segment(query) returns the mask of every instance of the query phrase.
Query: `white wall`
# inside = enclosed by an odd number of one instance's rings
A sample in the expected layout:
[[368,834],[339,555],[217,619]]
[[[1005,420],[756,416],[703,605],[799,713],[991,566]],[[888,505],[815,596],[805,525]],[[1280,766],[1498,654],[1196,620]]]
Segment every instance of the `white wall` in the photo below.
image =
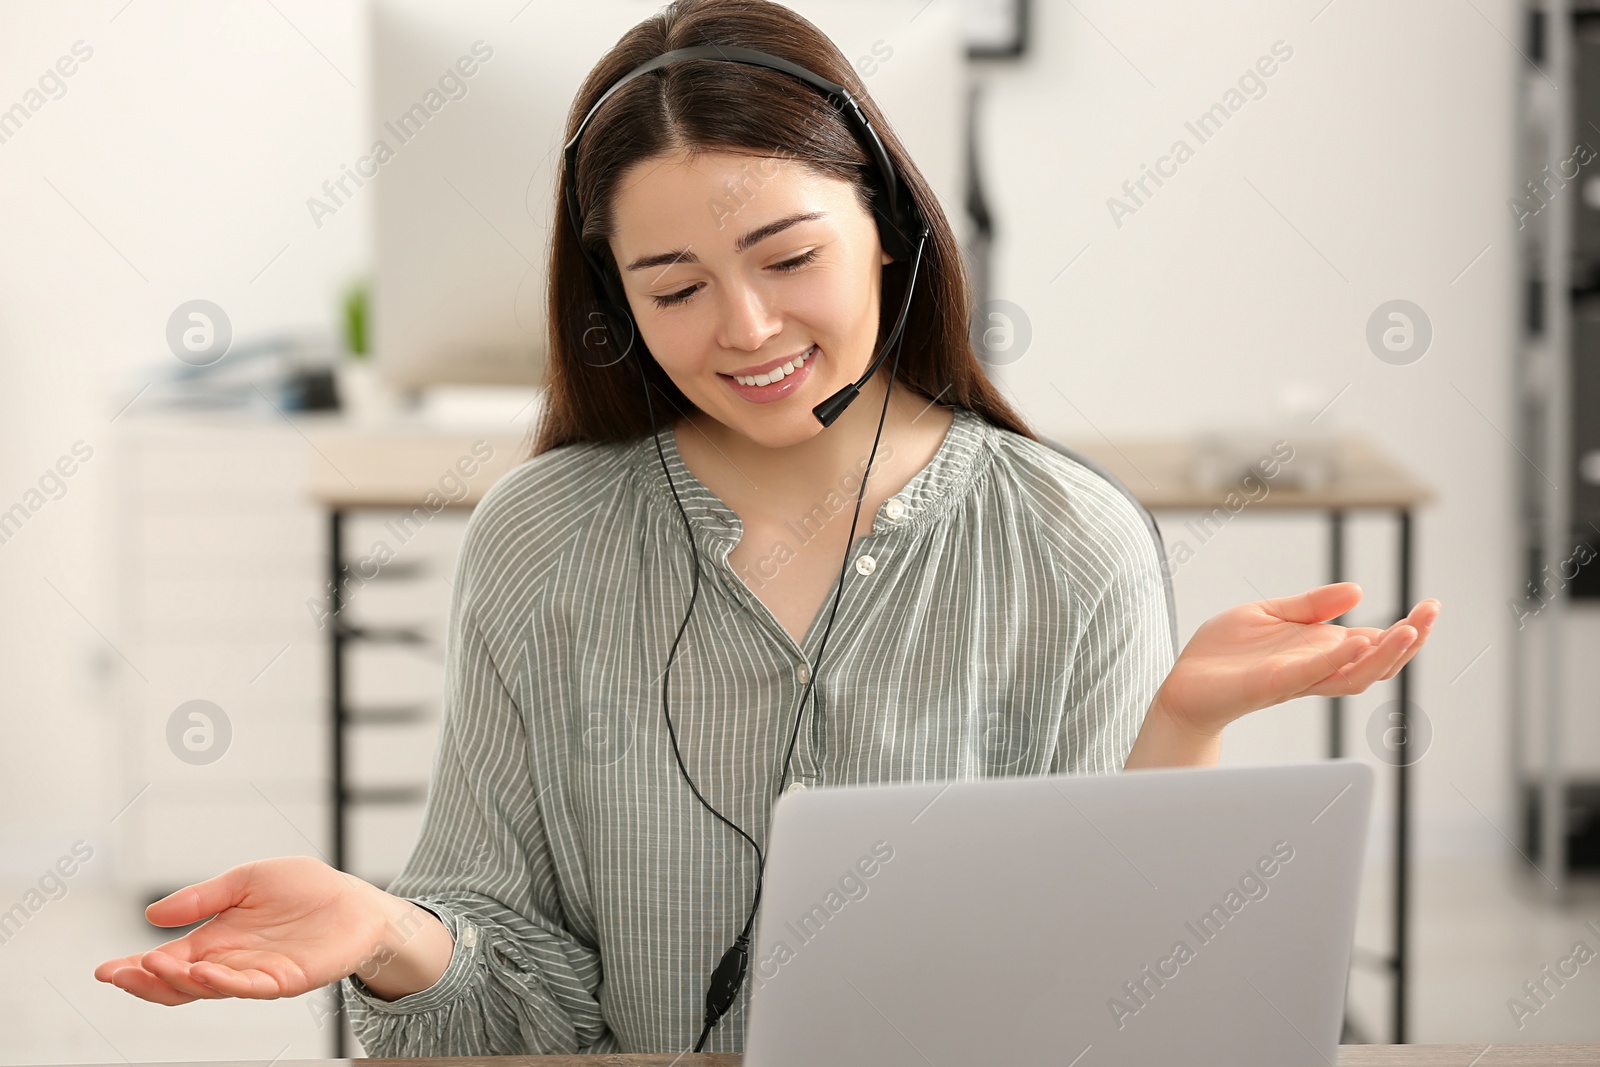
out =
[[[1505,754],[1512,615],[1505,604],[1521,579],[1512,565],[1515,480],[1536,476],[1501,434],[1515,436],[1510,392],[1514,319],[1513,124],[1521,29],[1514,3],[1221,0],[1215,3],[1128,5],[1101,1],[1035,5],[1039,50],[1027,63],[992,76],[985,149],[1002,227],[994,293],[1024,307],[1035,330],[1031,350],[1003,372],[1008,389],[1042,428],[1062,438],[1175,433],[1219,426],[1277,426],[1286,440],[1328,428],[1368,432],[1439,494],[1417,520],[1413,600],[1436,595],[1445,606],[1435,634],[1414,665],[1413,697],[1434,724],[1433,747],[1416,767],[1418,851],[1505,849],[1496,827],[1514,836]],[[1298,591],[1325,580],[1326,536],[1318,520],[1267,517],[1245,511],[1177,573],[1183,639],[1208,616],[1234,603]],[[1323,743],[1323,703],[1305,701],[1255,714],[1228,731],[1224,762],[1316,757]],[[1390,522],[1373,516],[1355,523],[1349,576],[1365,585],[1356,623],[1385,626],[1396,617]],[[1398,367],[1378,360],[1363,340],[1367,318],[1379,304],[1398,297],[1418,303],[1434,324],[1433,346],[1418,363]],[[1280,40],[1293,53],[1206,143],[1185,129]],[[1135,213],[1115,222],[1106,202],[1182,138],[1196,151]],[[1347,704],[1347,752],[1370,756],[1364,734],[1370,712],[1396,695],[1386,684]],[[1165,520],[1170,545],[1185,515]],[[1600,763],[1591,727],[1586,763]]]
[[[110,3],[8,4],[0,11],[0,109],[11,107],[79,40],[93,53],[0,149],[0,445],[0,507],[10,507],[79,439],[96,452],[67,482],[66,495],[43,506],[0,550],[0,679],[0,876],[34,878],[76,838],[110,841],[109,821],[131,797],[122,796],[106,672],[124,668],[116,650],[112,577],[102,569],[102,519],[115,478],[111,387],[139,383],[138,370],[174,364],[165,342],[166,319],[181,302],[205,297],[226,309],[238,339],[287,328],[333,328],[341,286],[363,263],[367,221],[360,211],[343,212],[315,227],[304,203],[350,156],[366,106],[364,41],[357,6],[300,1]],[[96,878],[107,868],[90,864],[84,874]]]

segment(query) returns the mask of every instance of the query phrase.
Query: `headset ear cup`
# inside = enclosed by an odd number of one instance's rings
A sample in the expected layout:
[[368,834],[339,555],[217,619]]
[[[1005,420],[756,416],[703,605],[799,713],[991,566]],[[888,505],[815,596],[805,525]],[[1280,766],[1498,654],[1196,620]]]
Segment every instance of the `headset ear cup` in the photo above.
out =
[[909,263],[915,256],[922,234],[927,228],[908,189],[902,183],[897,191],[897,215],[890,216],[886,203],[875,204],[874,211],[878,222],[881,246],[899,263]]
[[875,204],[874,213],[878,226],[881,246],[894,258],[896,263],[904,264],[909,261],[912,249],[908,247],[906,223],[903,218],[897,219],[889,215],[886,206]]

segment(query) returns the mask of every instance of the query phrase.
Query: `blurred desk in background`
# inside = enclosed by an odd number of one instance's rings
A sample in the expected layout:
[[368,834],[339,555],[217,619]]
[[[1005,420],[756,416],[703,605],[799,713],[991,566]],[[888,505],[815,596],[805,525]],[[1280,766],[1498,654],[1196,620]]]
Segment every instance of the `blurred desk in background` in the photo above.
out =
[[518,463],[524,443],[524,435],[477,433],[468,430],[414,429],[367,430],[343,427],[315,433],[307,437],[318,454],[309,465],[308,491],[313,499],[332,511],[363,507],[410,509],[421,505],[430,492],[451,493],[439,485],[448,476],[465,482],[461,495],[447,495],[446,506],[471,508],[492,483]]
[[[1281,476],[1263,478],[1269,491],[1250,501],[1250,508],[1340,510],[1361,509],[1414,509],[1433,501],[1433,492],[1374,442],[1356,434],[1318,439],[1314,450],[1301,443],[1296,456],[1279,464],[1286,473],[1309,458],[1327,473],[1308,487]],[[1227,493],[1240,489],[1239,483],[1214,479],[1204,483],[1196,480],[1202,438],[1171,438],[1063,439],[1067,445],[1085,454],[1123,482],[1148,509],[1210,509],[1227,506]],[[1215,469],[1219,463],[1214,460],[1202,466]]]

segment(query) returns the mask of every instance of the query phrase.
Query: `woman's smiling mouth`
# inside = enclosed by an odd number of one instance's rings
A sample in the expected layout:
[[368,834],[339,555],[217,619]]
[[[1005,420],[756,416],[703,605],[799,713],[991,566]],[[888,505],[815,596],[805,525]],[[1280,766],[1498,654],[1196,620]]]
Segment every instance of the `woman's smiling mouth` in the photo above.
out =
[[777,363],[765,365],[759,374],[717,374],[744,399],[757,403],[768,403],[782,398],[795,391],[809,374],[810,369],[819,350],[814,344],[802,353]]

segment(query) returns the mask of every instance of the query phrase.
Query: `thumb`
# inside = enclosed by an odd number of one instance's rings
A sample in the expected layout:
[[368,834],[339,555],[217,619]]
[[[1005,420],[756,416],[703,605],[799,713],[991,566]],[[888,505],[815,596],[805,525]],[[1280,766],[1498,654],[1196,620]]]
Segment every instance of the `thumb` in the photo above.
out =
[[1362,593],[1360,586],[1353,582],[1342,582],[1317,587],[1303,593],[1287,597],[1265,600],[1260,603],[1269,614],[1288,622],[1309,624],[1324,622],[1343,614],[1359,603]]
[[234,867],[211,879],[184,887],[150,904],[145,911],[147,920],[157,926],[167,927],[186,926],[218,914],[239,903],[243,898],[249,879],[249,864]]

